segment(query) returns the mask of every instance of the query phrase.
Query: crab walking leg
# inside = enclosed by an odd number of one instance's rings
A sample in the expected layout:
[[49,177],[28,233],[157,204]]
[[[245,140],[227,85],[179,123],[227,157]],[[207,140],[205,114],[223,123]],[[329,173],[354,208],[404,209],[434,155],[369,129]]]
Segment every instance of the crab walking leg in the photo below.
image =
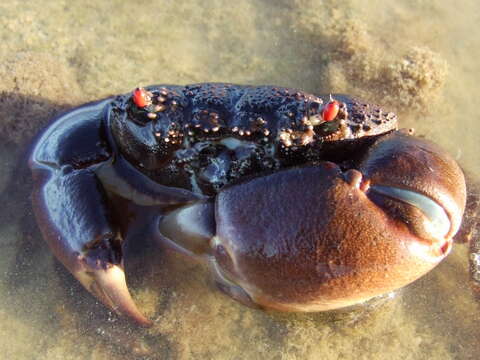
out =
[[107,192],[115,194],[142,206],[164,206],[185,204],[207,199],[204,195],[196,194],[188,190],[161,185],[155,182],[137,170],[131,165],[121,156],[117,156],[114,161],[106,161],[94,168],[95,173]]
[[34,210],[39,221],[44,237],[57,257],[83,285],[90,292],[106,305],[118,313],[127,315],[143,326],[148,326],[152,323],[138,310],[128,291],[123,267],[122,250],[122,242],[115,230],[110,226],[106,197],[101,186],[93,172],[89,169],[74,170],[67,165],[58,170],[49,170],[43,169],[33,170],[36,183],[33,195]]

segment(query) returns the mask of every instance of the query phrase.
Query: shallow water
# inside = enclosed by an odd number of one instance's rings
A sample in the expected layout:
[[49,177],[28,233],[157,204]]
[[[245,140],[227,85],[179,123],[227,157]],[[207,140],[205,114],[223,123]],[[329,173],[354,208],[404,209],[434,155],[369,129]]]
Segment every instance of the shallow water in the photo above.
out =
[[426,276],[401,291],[386,303],[350,313],[298,314],[267,313],[243,307],[213,289],[205,268],[152,245],[127,258],[127,270],[135,298],[156,322],[151,330],[139,330],[113,315],[86,293],[53,257],[37,231],[28,199],[30,183],[25,158],[31,137],[52,115],[66,107],[149,84],[213,81],[290,86],[318,93],[343,92],[359,95],[398,111],[401,123],[447,148],[472,175],[480,173],[480,144],[476,93],[480,82],[479,1],[465,0],[453,7],[450,1],[322,1],[170,1],[31,1],[3,0],[0,4],[0,131],[3,139],[0,145],[0,200],[0,354],[7,359],[129,359],[368,359],[477,359],[480,355],[480,307],[471,294],[468,282],[466,245],[457,245],[449,258]]

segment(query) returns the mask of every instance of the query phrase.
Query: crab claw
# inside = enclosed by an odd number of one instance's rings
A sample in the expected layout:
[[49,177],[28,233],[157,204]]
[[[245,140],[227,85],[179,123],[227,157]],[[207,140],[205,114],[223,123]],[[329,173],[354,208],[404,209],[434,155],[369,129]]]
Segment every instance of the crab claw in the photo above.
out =
[[[214,251],[215,271],[230,283],[230,295],[240,301],[248,296],[253,302],[263,307],[286,311],[322,311],[350,306],[395,290],[412,282],[432,269],[450,252],[453,237],[459,228],[465,205],[465,183],[462,171],[451,157],[435,145],[423,140],[396,131],[379,138],[371,145],[357,164],[345,172],[338,164],[324,161],[317,164],[290,168],[247,180],[222,189],[216,197],[215,210],[216,234],[211,243]],[[238,288],[245,291],[240,298]]]
[[109,211],[107,207],[104,193],[98,184],[98,180],[93,172],[88,170],[72,170],[67,168],[54,172],[49,169],[40,168],[34,170],[36,185],[32,195],[34,210],[44,237],[55,255],[72,274],[81,282],[83,286],[103,303],[117,313],[128,316],[142,326],[148,326],[152,324],[137,308],[128,290],[123,267],[123,241],[117,231],[110,226],[109,219]]
[[115,263],[107,262],[99,260],[92,260],[91,256],[78,255],[77,260],[80,266],[78,270],[73,272],[74,276],[80,281],[85,288],[104,304],[118,314],[126,316],[132,319],[141,326],[148,327],[152,325],[152,321],[146,318],[138,309],[129,292],[124,271],[123,262]]

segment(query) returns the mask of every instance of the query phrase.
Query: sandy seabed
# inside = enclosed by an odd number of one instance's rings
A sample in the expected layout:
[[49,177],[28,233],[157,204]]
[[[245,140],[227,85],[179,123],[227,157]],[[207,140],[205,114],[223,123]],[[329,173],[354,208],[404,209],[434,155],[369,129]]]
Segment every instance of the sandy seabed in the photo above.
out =
[[30,180],[25,160],[32,137],[56,114],[74,105],[118,93],[126,92],[137,86],[160,83],[181,84],[208,81],[277,85],[299,88],[316,93],[342,92],[361,96],[398,112],[402,125],[445,146],[472,175],[480,172],[480,146],[476,90],[480,81],[478,17],[480,2],[465,0],[453,13],[451,2],[418,0],[402,1],[306,1],[240,1],[220,0],[208,1],[29,1],[5,0],[0,3],[0,159],[4,171],[0,172],[0,295],[0,353],[7,359],[302,359],[478,359],[480,352],[480,307],[469,291],[465,245],[457,245],[452,255],[431,273],[399,292],[393,299],[349,312],[310,314],[283,314],[253,310],[239,305],[214,289],[205,268],[152,245],[127,258],[127,270],[135,298],[156,324],[149,330],[136,329],[98,305],[54,259],[36,228],[29,202]]

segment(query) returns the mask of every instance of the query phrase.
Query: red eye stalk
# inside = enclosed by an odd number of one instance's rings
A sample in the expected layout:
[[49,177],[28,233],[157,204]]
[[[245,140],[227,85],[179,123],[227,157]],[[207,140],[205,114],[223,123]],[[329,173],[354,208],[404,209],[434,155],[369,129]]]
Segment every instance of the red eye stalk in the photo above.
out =
[[143,108],[151,104],[151,100],[150,97],[143,88],[136,88],[133,92],[133,100],[136,105],[140,108]]
[[340,105],[340,103],[332,98],[330,94],[330,100],[324,107],[322,111],[322,117],[324,121],[331,121],[335,119],[339,111]]

